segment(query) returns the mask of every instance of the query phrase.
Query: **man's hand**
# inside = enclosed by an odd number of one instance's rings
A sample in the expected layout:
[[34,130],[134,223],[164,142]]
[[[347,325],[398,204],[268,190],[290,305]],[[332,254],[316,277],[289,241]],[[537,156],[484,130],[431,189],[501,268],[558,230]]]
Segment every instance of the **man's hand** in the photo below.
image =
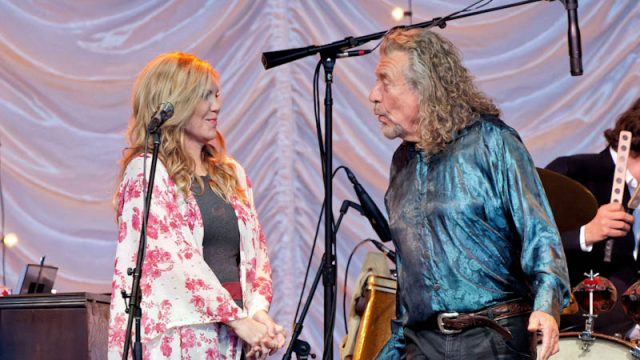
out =
[[590,246],[596,243],[612,237],[620,237],[626,235],[629,231],[634,220],[633,216],[625,212],[621,204],[617,203],[610,203],[601,206],[598,210],[596,215],[589,223],[585,225],[585,241],[586,245]]
[[539,348],[538,359],[547,360],[551,356],[555,354],[559,351],[559,332],[558,325],[553,316],[541,311],[533,311],[529,318],[528,331],[531,332],[536,332],[538,331],[542,333],[542,346]]

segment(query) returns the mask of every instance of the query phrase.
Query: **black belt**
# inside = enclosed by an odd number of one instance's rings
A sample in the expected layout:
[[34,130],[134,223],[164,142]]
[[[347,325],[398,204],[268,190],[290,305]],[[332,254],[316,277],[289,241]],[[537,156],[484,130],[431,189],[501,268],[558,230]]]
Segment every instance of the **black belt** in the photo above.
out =
[[531,313],[532,309],[530,304],[520,301],[514,301],[495,305],[473,313],[462,313],[452,312],[440,313],[430,322],[430,326],[438,330],[444,334],[456,334],[469,329],[477,327],[488,327],[496,331],[507,340],[512,340],[512,335],[509,330],[497,323],[498,320],[519,316]]

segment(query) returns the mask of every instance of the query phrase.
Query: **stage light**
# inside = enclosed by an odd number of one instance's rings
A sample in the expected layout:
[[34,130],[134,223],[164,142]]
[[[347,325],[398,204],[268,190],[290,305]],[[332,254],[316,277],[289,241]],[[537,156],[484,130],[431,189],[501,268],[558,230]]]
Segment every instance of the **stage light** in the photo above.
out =
[[402,20],[405,15],[405,10],[399,7],[396,7],[392,10],[391,15],[394,20],[398,21]]
[[3,240],[5,245],[7,248],[11,248],[17,244],[18,242],[18,236],[14,233],[8,233],[4,238]]
[[6,272],[5,261],[6,253],[7,249],[12,247],[16,245],[18,241],[18,236],[14,233],[9,233],[4,235],[0,232],[0,242],[2,253],[1,263],[2,273],[2,283],[0,284],[0,288],[2,288],[2,294],[7,295],[4,293],[9,293],[8,288],[6,288]]
[[404,18],[408,18],[409,22],[411,25],[413,21],[412,16],[412,1],[408,0],[408,10],[405,10],[405,9],[401,7],[396,7],[392,9],[391,15],[394,20],[398,22],[404,19]]

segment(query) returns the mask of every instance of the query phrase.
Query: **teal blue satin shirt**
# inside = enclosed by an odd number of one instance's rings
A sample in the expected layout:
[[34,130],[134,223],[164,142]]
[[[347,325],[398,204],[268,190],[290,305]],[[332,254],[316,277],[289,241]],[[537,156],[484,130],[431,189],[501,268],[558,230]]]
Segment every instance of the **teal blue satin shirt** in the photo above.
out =
[[565,258],[559,234],[543,189],[532,160],[515,130],[496,118],[484,117],[458,133],[453,140],[442,152],[428,157],[416,149],[415,144],[404,142],[396,151],[392,160],[390,184],[385,197],[391,231],[399,258],[398,281],[399,285],[398,304],[403,326],[418,327],[440,312],[472,312],[502,302],[518,298],[530,301],[534,309],[548,313],[559,319],[560,309],[569,301],[569,283]]

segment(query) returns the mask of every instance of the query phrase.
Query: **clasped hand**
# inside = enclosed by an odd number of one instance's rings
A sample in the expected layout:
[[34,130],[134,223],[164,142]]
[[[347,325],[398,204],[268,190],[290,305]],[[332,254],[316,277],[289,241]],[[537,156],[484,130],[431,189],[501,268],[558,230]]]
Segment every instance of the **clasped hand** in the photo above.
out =
[[266,311],[259,311],[251,318],[246,318],[233,321],[229,324],[240,338],[244,341],[248,350],[245,357],[261,360],[274,353],[279,349],[283,347],[286,339],[286,334],[284,328],[273,321]]

